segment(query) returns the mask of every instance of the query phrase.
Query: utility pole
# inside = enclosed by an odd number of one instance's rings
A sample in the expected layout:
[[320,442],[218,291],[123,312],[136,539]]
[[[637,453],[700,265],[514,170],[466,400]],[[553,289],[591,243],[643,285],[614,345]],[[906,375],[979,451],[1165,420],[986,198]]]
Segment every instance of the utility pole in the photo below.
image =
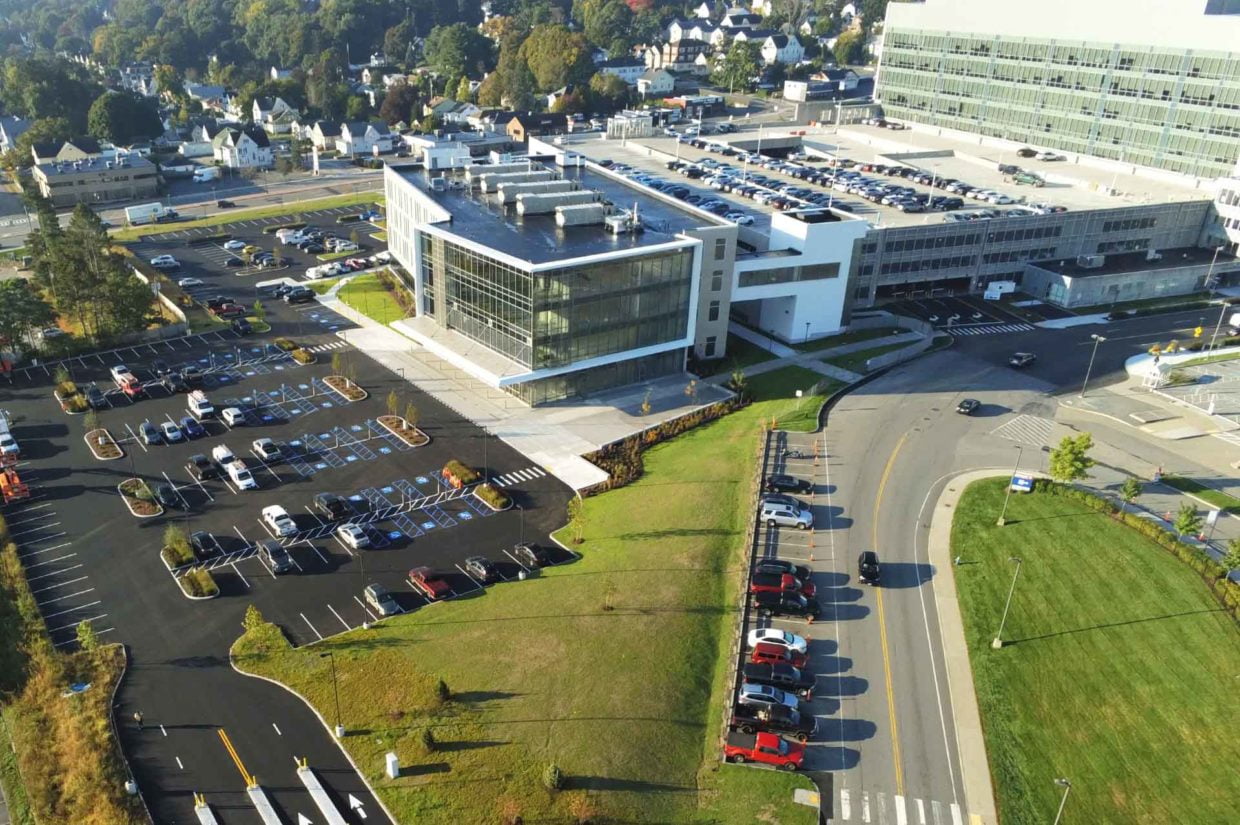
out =
[[1009,480],[1002,510],[997,523],[1000,527],[1005,526],[1005,517],[1012,490],[1013,482],[1018,471],[1019,465],[1023,451],[1023,446],[1019,445],[1017,447],[1018,453],[1012,475],[1012,479]]
[[992,642],[992,648],[997,650],[1003,646],[1002,635],[1017,581],[1021,569],[1022,559],[1018,557],[1010,557],[1009,561],[1014,562],[1016,566],[1013,578],[998,631]]
[[1096,334],[1091,334],[1094,344],[1091,355],[1081,392],[1079,397],[1085,397],[1086,389],[1098,347],[1099,344],[1106,341],[1106,337]]

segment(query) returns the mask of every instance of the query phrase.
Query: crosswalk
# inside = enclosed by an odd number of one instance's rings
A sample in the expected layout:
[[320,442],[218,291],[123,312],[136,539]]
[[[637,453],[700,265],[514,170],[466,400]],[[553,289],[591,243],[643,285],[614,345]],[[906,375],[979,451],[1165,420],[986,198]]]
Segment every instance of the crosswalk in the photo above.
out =
[[844,822],[873,823],[877,825],[966,825],[963,813],[958,803],[948,803],[879,792],[852,790],[841,788],[836,791],[836,803],[828,816],[829,822]]
[[521,482],[530,481],[536,478],[548,475],[541,467],[533,466],[532,467],[521,470],[511,472],[501,476],[491,479],[492,483],[501,487],[506,487]]
[[1025,323],[1013,323],[1009,324],[985,324],[973,326],[953,326],[945,329],[953,335],[970,336],[1029,331],[1036,328],[1032,325]]
[[311,346],[305,348],[308,352],[315,353],[340,349],[348,346],[347,342],[343,340],[338,340],[332,342]]
[[1041,447],[1048,444],[1055,422],[1050,419],[1025,414],[1021,414],[991,431],[991,435],[1025,444]]

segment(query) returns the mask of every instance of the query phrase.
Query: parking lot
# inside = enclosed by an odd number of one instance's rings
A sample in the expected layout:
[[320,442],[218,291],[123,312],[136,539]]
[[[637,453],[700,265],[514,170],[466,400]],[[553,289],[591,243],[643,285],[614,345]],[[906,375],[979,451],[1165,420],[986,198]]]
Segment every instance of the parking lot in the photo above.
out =
[[949,331],[954,335],[980,335],[1028,331],[1035,328],[1019,317],[1008,312],[997,302],[987,301],[973,296],[931,295],[924,288],[917,295],[910,285],[910,295],[893,302],[882,304],[882,309],[904,316],[917,318],[932,324],[935,328]]

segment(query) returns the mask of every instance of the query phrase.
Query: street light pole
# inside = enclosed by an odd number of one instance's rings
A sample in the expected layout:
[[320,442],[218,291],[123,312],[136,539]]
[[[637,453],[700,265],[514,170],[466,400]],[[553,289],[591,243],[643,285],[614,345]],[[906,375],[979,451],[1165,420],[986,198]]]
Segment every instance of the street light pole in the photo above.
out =
[[329,658],[331,663],[333,685],[335,700],[336,718],[335,733],[338,738],[342,738],[345,732],[344,727],[341,722],[341,717],[337,676],[333,652],[329,652],[319,653],[320,658]]
[[1064,791],[1053,825],[1059,825],[1060,820],[1065,806],[1068,795],[1071,789],[1071,784],[1069,780],[1065,778],[1056,778],[1054,781],[1057,786],[1063,787]]
[[1017,456],[1011,479],[1009,480],[1002,510],[997,523],[1000,527],[1005,526],[1005,517],[1012,490],[1013,482],[1018,471],[1019,465],[1023,451],[1023,446],[1017,444]]
[[1106,337],[1096,334],[1091,334],[1094,344],[1087,370],[1080,394],[1082,398],[1085,396],[1086,388],[1089,380],[1097,350],[1099,344],[1106,341]]
[[1002,635],[1017,581],[1021,569],[1022,559],[1018,557],[1010,557],[1009,561],[1015,562],[1016,566],[1013,578],[998,631],[992,642],[992,649],[999,649],[1003,646]]

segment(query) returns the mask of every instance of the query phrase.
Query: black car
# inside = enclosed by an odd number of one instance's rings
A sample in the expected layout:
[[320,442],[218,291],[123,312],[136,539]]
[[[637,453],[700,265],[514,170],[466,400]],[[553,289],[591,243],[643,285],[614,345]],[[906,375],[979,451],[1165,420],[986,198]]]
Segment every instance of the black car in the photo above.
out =
[[237,268],[242,267],[246,264],[242,259],[232,256],[225,260],[224,265],[230,268]]
[[158,377],[162,377],[167,375],[172,371],[167,362],[162,359],[154,359],[151,363],[152,372]]
[[216,464],[205,455],[201,454],[196,454],[191,456],[186,465],[186,469],[193,478],[199,481],[214,478],[220,476],[220,471]]
[[764,573],[778,573],[791,575],[802,581],[810,579],[813,574],[813,569],[805,565],[800,565],[781,559],[761,559],[755,568],[755,572]]
[[799,694],[807,698],[817,684],[814,676],[790,665],[782,664],[750,663],[743,666],[743,678],[745,682],[768,685]]
[[237,318],[232,321],[231,326],[233,331],[240,335],[247,335],[252,334],[254,330],[252,325],[246,318]]
[[230,200],[222,199],[217,201],[217,208],[231,208],[235,206],[235,203]]
[[741,704],[734,706],[730,727],[749,734],[761,731],[789,735],[802,742],[809,740],[816,733],[817,727],[816,718],[810,713],[801,713],[797,710],[781,705],[774,705],[763,707]]
[[154,491],[155,496],[159,503],[165,507],[176,507],[180,505],[181,501],[172,485],[166,482],[163,482],[156,485]]
[[189,535],[189,544],[195,556],[199,559],[207,559],[222,553],[222,549],[217,539],[209,531],[195,531]]
[[765,617],[777,616],[816,617],[820,612],[820,607],[816,599],[808,599],[797,593],[757,593],[752,596],[754,607],[758,614]]
[[90,386],[85,393],[86,400],[91,409],[100,410],[108,406],[105,395],[97,386]]
[[202,384],[204,376],[200,369],[194,366],[184,366],[180,372],[181,378],[191,387],[197,387]]
[[957,412],[964,415],[971,415],[981,407],[981,402],[976,399],[966,398],[960,401],[956,408]]
[[471,556],[464,561],[463,567],[469,575],[477,579],[484,584],[488,583],[496,578],[497,572],[494,564],[484,557],[480,556]]
[[875,585],[879,583],[881,573],[879,559],[877,553],[872,551],[863,551],[858,558],[858,563],[859,577],[861,581],[868,584]]
[[305,287],[296,287],[283,296],[283,300],[289,304],[294,304],[307,302],[315,299],[315,294],[313,290]]
[[1034,363],[1037,358],[1036,354],[1027,352],[1017,352],[1008,358],[1008,364],[1014,368],[1024,368]]
[[763,485],[763,490],[767,492],[796,492],[803,493],[810,492],[813,486],[809,481],[797,478],[784,474],[775,474],[767,477]]
[[314,498],[314,506],[317,511],[332,521],[338,521],[352,515],[353,511],[347,500],[335,494],[329,493],[317,493]]
[[529,568],[541,568],[550,563],[550,558],[544,550],[528,542],[522,542],[513,547],[512,554],[519,562]]
[[276,575],[288,572],[293,569],[293,560],[288,550],[273,539],[267,539],[259,542],[259,549],[258,554],[260,558],[268,567],[272,573]]
[[163,376],[161,383],[169,393],[188,393],[190,389],[189,385],[180,373],[170,372]]
[[315,255],[322,254],[325,250],[322,244],[315,242],[310,242],[299,247],[302,252]]

